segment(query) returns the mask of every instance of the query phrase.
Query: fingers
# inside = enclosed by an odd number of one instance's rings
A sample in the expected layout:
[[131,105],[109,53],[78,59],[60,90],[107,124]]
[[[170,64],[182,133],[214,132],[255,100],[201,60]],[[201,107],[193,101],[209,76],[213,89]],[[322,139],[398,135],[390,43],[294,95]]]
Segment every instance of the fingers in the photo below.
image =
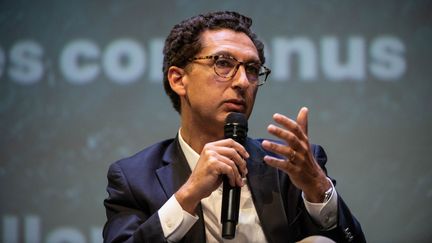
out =
[[283,156],[286,159],[267,158],[266,161],[279,168],[284,168],[285,171],[287,166],[290,167],[303,164],[309,161],[310,150],[309,145],[309,141],[307,136],[308,124],[308,109],[304,107],[300,109],[300,110],[296,121],[278,113],[274,114],[273,119],[282,126],[279,127],[274,125],[268,125],[268,132],[282,140],[285,141],[285,144],[276,143],[265,139],[262,143],[263,148],[267,150]]
[[285,144],[280,144],[268,141],[269,140],[264,140],[262,143],[263,148],[269,151],[282,155],[292,162],[297,161],[302,161],[306,160],[302,153],[295,150],[292,147],[284,145]]
[[226,139],[215,142],[214,144],[221,147],[226,147],[235,149],[240,156],[244,158],[249,158],[249,155],[245,148],[240,144],[232,139]]
[[277,113],[273,115],[273,119],[279,124],[286,129],[291,132],[300,139],[304,139],[307,138],[307,135],[303,129],[307,129],[307,109],[305,113],[305,111],[300,110],[299,115],[300,120],[301,124],[285,116],[278,113]]
[[241,156],[239,154],[235,149],[222,147],[218,149],[219,157],[220,155],[220,160],[229,165],[234,169],[238,171],[241,177],[245,177],[247,173],[247,164],[245,159]]
[[297,118],[297,122],[306,136],[308,135],[308,108],[306,107],[302,107],[299,112]]
[[286,173],[290,173],[296,169],[295,165],[294,165],[290,162],[285,160],[269,156],[265,156],[264,159],[264,160],[268,165],[279,169],[286,172]]
[[277,113],[273,115],[273,119],[282,127],[278,127],[274,125],[268,125],[268,132],[277,137],[283,140],[290,146],[297,150],[299,149],[306,150],[309,148],[307,133],[308,129],[308,109],[305,107],[301,108],[297,117],[297,122],[283,115]]
[[230,185],[233,186],[243,186],[242,176],[241,175],[235,163],[227,157],[221,156],[218,161],[223,162],[219,165],[220,170],[220,174],[226,175],[228,177]]
[[240,174],[241,172],[241,177],[242,177],[246,176],[247,172],[247,164],[245,159],[249,158],[249,155],[245,148],[240,144],[232,139],[223,139],[225,140],[221,140],[214,143],[217,147],[216,148],[217,153],[223,156],[229,160],[223,160],[227,162],[230,161],[234,163],[233,166],[234,167],[239,170]]
[[293,149],[298,150],[304,151],[305,149],[306,144],[302,144],[302,142],[294,133],[290,131],[273,125],[269,125],[268,128],[268,132],[286,142],[286,144],[293,148]]
[[247,164],[245,159],[249,157],[249,155],[243,146],[236,142],[232,139],[226,139],[207,144],[203,149],[201,156],[209,165],[208,169],[215,171],[220,175],[225,175],[229,178],[230,186],[243,186],[244,184],[242,178],[246,176],[247,172]]

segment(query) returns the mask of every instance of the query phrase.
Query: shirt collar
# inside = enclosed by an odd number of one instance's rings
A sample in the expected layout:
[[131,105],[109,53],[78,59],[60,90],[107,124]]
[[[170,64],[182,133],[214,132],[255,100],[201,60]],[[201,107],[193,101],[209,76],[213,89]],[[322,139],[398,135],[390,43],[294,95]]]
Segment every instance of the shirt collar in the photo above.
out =
[[199,154],[190,147],[184,140],[181,135],[181,128],[180,128],[178,133],[178,137],[181,149],[184,154],[190,168],[192,170],[194,169],[199,159]]

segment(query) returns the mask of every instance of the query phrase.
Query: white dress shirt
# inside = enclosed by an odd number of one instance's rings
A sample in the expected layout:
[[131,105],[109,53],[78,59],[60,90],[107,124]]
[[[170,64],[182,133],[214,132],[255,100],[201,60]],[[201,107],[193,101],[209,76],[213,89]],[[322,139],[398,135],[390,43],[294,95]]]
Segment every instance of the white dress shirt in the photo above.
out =
[[[203,210],[206,238],[206,242],[267,242],[263,231],[254,205],[249,187],[245,180],[245,185],[241,189],[239,221],[237,226],[235,239],[229,240],[222,238],[221,233],[221,225],[220,220],[222,196],[222,185],[208,197],[201,200],[201,205]],[[159,209],[158,213],[164,234],[169,242],[176,242],[182,239],[198,219],[198,217],[183,210],[174,195]],[[326,203],[311,203],[306,200],[302,194],[306,209],[313,219],[324,229],[331,229],[336,227],[337,219],[337,194],[332,183],[332,194]],[[192,171],[199,159],[199,154],[194,151],[183,139],[179,130],[178,137],[181,148]]]

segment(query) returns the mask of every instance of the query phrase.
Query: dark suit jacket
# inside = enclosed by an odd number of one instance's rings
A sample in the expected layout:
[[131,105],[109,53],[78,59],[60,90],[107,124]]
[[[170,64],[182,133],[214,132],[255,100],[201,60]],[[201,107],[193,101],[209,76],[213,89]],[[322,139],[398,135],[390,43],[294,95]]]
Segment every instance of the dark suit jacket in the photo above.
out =
[[[179,188],[187,179],[191,172],[177,138],[164,141],[151,146],[129,158],[118,161],[111,165],[108,174],[108,184],[107,189],[109,196],[104,202],[107,216],[107,220],[103,232],[104,242],[165,242],[157,211]],[[253,197],[253,201],[265,235],[269,242],[294,242],[302,239],[310,235],[323,235],[331,238],[338,242],[366,242],[360,226],[340,197],[338,199],[338,224],[336,228],[330,231],[322,231],[313,221],[306,210],[301,195],[301,191],[294,186],[286,174],[265,164],[263,158],[268,152],[261,148],[261,141],[248,138],[245,146],[250,156],[247,162],[248,171],[247,180]],[[182,242],[205,242],[205,235],[204,222],[201,207],[198,211],[199,219],[184,237]],[[312,145],[314,155],[317,161],[323,169],[327,159],[324,151],[320,146]]]

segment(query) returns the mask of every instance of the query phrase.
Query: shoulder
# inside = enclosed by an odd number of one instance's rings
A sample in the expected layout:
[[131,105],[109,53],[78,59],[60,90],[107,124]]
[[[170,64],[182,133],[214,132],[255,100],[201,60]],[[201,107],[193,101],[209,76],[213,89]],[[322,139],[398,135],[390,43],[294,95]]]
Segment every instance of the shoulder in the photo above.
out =
[[110,165],[110,171],[119,171],[117,170],[126,171],[150,171],[147,169],[154,169],[158,168],[162,166],[162,159],[165,153],[168,148],[173,142],[175,138],[171,138],[151,145],[147,147],[133,155],[119,160],[115,162]]

